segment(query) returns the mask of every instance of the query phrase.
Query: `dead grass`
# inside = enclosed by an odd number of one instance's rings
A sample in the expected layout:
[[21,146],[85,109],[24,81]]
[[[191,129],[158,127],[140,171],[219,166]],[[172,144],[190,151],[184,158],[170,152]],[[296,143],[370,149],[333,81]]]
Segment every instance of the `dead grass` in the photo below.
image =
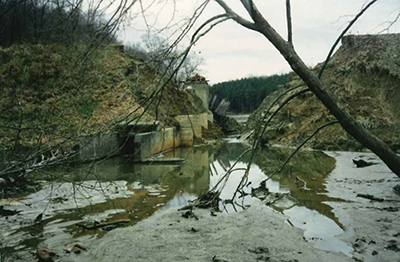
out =
[[[400,99],[400,75],[394,73],[393,68],[399,64],[393,59],[385,59],[393,52],[400,52],[400,35],[389,35],[386,39],[383,35],[377,40],[370,40],[368,44],[351,46],[343,45],[333,57],[323,76],[323,81],[325,85],[336,97],[339,102],[366,128],[386,142],[396,150],[400,150],[400,108],[397,103]],[[293,99],[277,117],[273,124],[273,129],[280,132],[270,132],[264,140],[269,142],[290,145],[295,145],[312,133],[316,128],[334,119],[323,105],[312,95],[306,95]],[[362,146],[352,138],[339,126],[332,126],[321,132],[309,142],[308,147],[324,149],[345,150],[361,150]],[[268,97],[254,114],[254,116],[267,109],[273,97]],[[290,88],[301,83],[297,76],[292,76],[292,80],[283,88]],[[253,127],[261,117],[252,117],[249,126]],[[321,63],[313,69],[319,70]]]
[[[38,141],[52,145],[66,137],[74,137],[78,135],[89,134],[105,130],[114,123],[129,115],[128,120],[134,119],[143,113],[144,109],[147,105],[142,101],[159,87],[160,78],[151,68],[133,59],[113,46],[103,46],[91,54],[82,64],[81,60],[86,50],[86,46],[34,45],[16,45],[6,49],[0,48],[0,85],[2,89],[2,95],[0,99],[0,125],[26,128],[21,133],[19,143],[22,147],[29,147],[37,145]],[[205,110],[194,95],[178,90],[173,84],[167,84],[164,89],[158,109],[158,116],[156,116],[156,107],[159,97],[154,101],[140,121],[148,121],[157,119],[168,126],[172,123],[172,117],[177,114],[190,114]],[[15,129],[0,128],[0,150],[6,150],[13,147],[17,133]]]

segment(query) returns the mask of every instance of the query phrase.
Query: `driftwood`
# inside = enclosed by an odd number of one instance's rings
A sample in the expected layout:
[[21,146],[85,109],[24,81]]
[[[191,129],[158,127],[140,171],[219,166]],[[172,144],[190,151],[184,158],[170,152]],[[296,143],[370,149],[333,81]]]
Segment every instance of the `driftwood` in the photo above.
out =
[[83,224],[77,224],[77,226],[81,227],[87,230],[92,230],[101,228],[114,225],[117,226],[128,223],[132,220],[128,219],[121,219],[123,220],[118,220],[109,222],[101,223],[95,223],[91,226],[90,226]]
[[187,218],[187,219],[190,218],[196,218],[194,219],[199,220],[197,216],[194,214],[192,210],[189,210],[184,213],[182,213],[182,217]]
[[385,200],[382,198],[377,198],[372,195],[366,194],[357,194],[357,197],[360,197],[368,199],[375,201],[383,202]]
[[0,206],[0,216],[12,216],[17,214],[21,212],[21,211],[12,210],[6,209],[4,209],[4,206]]

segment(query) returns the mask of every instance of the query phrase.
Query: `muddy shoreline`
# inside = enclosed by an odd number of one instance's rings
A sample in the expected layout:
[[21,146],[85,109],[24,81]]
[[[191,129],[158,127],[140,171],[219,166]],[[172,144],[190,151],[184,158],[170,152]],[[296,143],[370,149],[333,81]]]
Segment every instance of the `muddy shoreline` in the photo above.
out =
[[[263,202],[253,198],[250,208],[239,213],[211,215],[209,210],[194,210],[199,220],[192,218],[186,219],[181,216],[181,212],[171,210],[161,212],[133,227],[122,229],[117,229],[106,236],[90,251],[83,256],[71,256],[61,261],[111,261],[114,257],[121,261],[286,261],[400,261],[400,224],[398,220],[400,212],[400,197],[391,190],[400,180],[377,158],[372,153],[326,152],[337,160],[337,166],[326,182],[330,197],[344,197],[348,202],[332,202],[333,211],[345,228],[343,234],[335,236],[353,248],[347,257],[343,253],[325,251],[317,248],[304,237],[304,231],[289,225],[288,218],[266,207]],[[365,168],[356,168],[351,160],[359,157],[373,161],[378,164]],[[385,200],[381,202],[358,197],[359,193],[368,193]]]
[[[324,181],[325,191],[312,196],[326,196],[327,201],[323,204],[332,208],[330,218],[325,217],[316,210],[301,213],[305,206],[300,206],[284,211],[284,215],[272,209],[259,200],[254,198],[247,202],[250,206],[247,210],[236,213],[213,213],[209,210],[193,210],[197,218],[184,218],[177,208],[184,199],[195,197],[183,194],[183,199],[174,197],[164,208],[159,209],[158,202],[151,203],[155,208],[152,214],[132,226],[114,229],[99,239],[97,234],[90,234],[73,236],[67,231],[60,232],[60,227],[68,227],[78,222],[89,218],[93,220],[93,215],[69,221],[61,219],[52,219],[36,236],[43,239],[37,247],[56,253],[55,261],[164,261],[311,261],[400,261],[400,197],[394,193],[393,187],[400,184],[400,179],[389,170],[377,157],[370,153],[332,152],[324,152],[336,160],[336,167]],[[38,206],[33,210],[27,207],[19,214],[7,221],[2,217],[0,223],[9,225],[1,228],[2,240],[15,241],[26,235],[22,230],[14,230],[19,227],[18,223],[29,223],[44,206]],[[131,197],[127,195],[129,185],[121,181],[117,188],[113,182],[110,188],[114,198],[123,197],[134,200],[144,192],[154,195],[153,199],[162,199],[167,193],[166,189],[143,188],[134,183],[133,189],[138,187]],[[199,156],[204,155],[204,167],[208,166],[206,152],[199,152],[193,157],[196,169],[182,169],[183,183],[190,170],[208,174],[208,170],[198,168]],[[4,261],[30,261],[36,259],[33,251],[22,251],[11,255]],[[364,159],[376,163],[370,167],[356,168],[351,159]],[[87,248],[78,254],[66,253],[65,249],[77,243]],[[378,201],[357,197],[357,194],[369,194],[385,201]],[[210,176],[210,181],[199,178],[197,184],[205,185],[212,183],[214,178]],[[339,228],[337,224],[341,225],[336,235],[332,235],[332,226]],[[91,201],[102,202],[101,193]],[[124,207],[114,212],[131,212]],[[74,205],[68,201],[59,204],[61,210],[64,204]],[[23,208],[17,203],[13,203],[12,208]],[[273,180],[271,186],[280,186]],[[344,201],[329,201],[329,199],[341,199]],[[263,176],[260,172],[255,181]],[[106,218],[111,211],[103,214]],[[176,166],[171,171],[176,174]],[[314,237],[317,229],[319,237]],[[86,188],[93,188],[89,183]],[[262,170],[255,169],[256,174]],[[61,191],[69,189],[60,187]],[[57,213],[57,205],[53,204]],[[12,223],[13,218],[17,223]],[[30,241],[36,241],[34,237]]]

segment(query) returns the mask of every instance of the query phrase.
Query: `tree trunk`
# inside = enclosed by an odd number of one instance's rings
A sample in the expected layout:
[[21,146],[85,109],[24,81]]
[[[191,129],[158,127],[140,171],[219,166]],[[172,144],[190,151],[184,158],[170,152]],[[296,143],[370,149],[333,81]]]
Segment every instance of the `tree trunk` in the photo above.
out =
[[344,129],[352,136],[364,146],[368,148],[382,159],[386,164],[396,175],[400,177],[400,157],[388,147],[389,146],[359,124],[356,121],[334,97],[329,91],[325,89],[322,82],[304,63],[294,50],[292,46],[281,37],[268,23],[257,10],[252,10],[252,17],[255,22],[256,28],[255,30],[262,34],[277,48],[287,61],[291,67],[307,85],[316,96],[328,109],[336,118]]

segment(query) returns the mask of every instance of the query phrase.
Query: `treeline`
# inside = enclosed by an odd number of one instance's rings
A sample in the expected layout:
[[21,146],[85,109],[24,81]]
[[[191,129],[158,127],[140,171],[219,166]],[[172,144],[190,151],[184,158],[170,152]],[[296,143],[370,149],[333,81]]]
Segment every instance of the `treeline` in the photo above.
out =
[[243,79],[224,82],[213,85],[210,89],[210,94],[214,96],[216,95],[218,100],[224,99],[229,101],[230,103],[229,111],[236,113],[249,113],[254,111],[261,103],[267,95],[275,90],[277,86],[284,84],[287,82],[289,74],[282,74],[280,75],[276,74],[268,77],[257,77],[241,78]]
[[103,18],[101,10],[94,8],[83,11],[84,0],[1,0],[0,1],[0,46],[7,47],[13,44],[32,43],[48,44],[49,43],[63,43],[68,44],[90,40],[91,41],[112,42],[116,41],[113,35],[114,25],[108,24]]

